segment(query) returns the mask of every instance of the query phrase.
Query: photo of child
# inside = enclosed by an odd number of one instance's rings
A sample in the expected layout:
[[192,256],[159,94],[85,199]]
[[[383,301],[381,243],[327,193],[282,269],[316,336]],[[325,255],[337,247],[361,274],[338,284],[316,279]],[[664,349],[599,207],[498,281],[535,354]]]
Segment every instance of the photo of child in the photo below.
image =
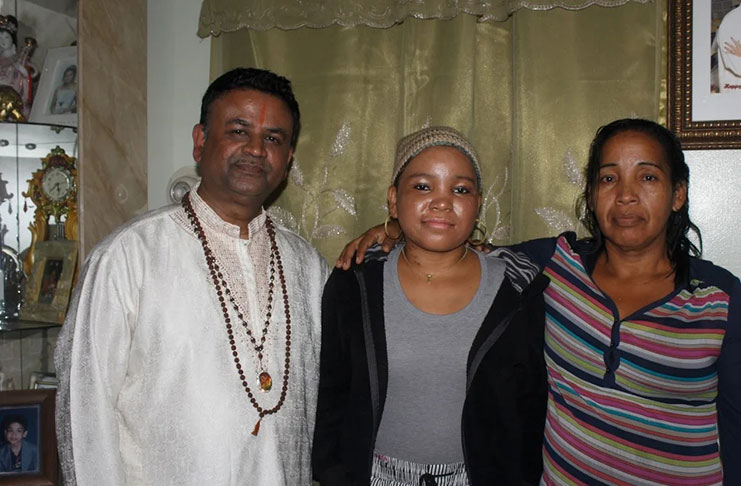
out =
[[0,410],[2,433],[2,443],[0,447],[0,475],[39,472],[38,446],[38,415],[39,411],[37,407],[24,407],[22,408],[11,408]]

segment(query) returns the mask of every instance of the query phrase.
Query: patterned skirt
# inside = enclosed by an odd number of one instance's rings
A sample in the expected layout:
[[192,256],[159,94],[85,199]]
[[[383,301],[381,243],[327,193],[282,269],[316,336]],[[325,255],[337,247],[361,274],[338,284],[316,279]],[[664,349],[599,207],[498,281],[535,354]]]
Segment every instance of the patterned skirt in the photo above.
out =
[[382,455],[375,453],[373,459],[370,486],[469,486],[468,478],[464,463],[446,464],[422,464],[411,462]]

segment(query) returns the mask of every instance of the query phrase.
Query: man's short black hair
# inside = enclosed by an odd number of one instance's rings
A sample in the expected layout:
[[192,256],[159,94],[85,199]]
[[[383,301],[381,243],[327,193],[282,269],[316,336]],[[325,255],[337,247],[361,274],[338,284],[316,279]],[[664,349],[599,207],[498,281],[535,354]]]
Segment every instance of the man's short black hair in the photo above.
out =
[[284,101],[291,112],[293,123],[290,145],[295,149],[300,130],[300,115],[299,106],[293,93],[290,81],[286,78],[267,70],[252,68],[236,68],[222,75],[212,82],[206,91],[202,99],[200,118],[199,123],[207,128],[209,110],[212,103],[224,94],[233,90],[246,90],[250,89],[260,91],[277,97]]

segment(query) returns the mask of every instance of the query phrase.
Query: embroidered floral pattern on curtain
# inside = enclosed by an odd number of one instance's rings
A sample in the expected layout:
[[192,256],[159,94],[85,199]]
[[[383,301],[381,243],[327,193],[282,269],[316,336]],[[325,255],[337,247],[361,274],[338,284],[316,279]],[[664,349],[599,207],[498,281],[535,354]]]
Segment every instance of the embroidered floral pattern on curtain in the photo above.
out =
[[476,16],[480,22],[505,20],[518,9],[545,10],[560,8],[576,10],[595,5],[606,7],[618,6],[631,2],[645,3],[651,0],[360,0],[252,0],[248,2],[241,0],[204,0],[199,21],[198,36],[205,37],[242,29],[265,30],[272,28],[295,29],[302,27],[323,28],[331,25],[352,26],[360,25],[378,28],[388,28],[409,18],[426,19],[451,19],[462,13]]

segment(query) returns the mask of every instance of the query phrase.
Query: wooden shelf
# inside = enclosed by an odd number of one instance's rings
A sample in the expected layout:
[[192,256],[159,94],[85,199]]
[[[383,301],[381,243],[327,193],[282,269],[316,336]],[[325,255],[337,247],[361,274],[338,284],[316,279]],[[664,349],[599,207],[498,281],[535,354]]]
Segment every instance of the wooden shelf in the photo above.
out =
[[18,320],[12,320],[10,321],[0,321],[0,333],[17,331],[40,330],[58,327],[62,325],[58,323],[36,321]]

